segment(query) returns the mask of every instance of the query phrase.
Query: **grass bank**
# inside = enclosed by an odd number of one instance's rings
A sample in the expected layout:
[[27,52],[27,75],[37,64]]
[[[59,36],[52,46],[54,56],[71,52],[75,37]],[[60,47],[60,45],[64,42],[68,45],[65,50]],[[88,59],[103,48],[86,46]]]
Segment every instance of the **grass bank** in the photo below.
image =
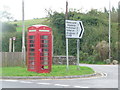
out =
[[77,70],[77,68],[75,65],[71,65],[69,66],[69,70],[67,73],[66,69],[66,66],[64,65],[53,65],[52,68],[52,72],[50,73],[41,73],[31,72],[27,71],[27,68],[17,67],[3,67],[2,70],[2,75],[5,76],[65,76],[76,75],[80,75],[93,74],[94,72],[94,70],[88,67],[80,66],[80,70]]
[[[45,26],[48,22],[47,18],[38,18],[40,19],[36,19],[26,20],[24,21],[25,25],[25,29],[26,31],[28,27],[32,25],[43,24],[44,25],[45,23]],[[15,25],[16,23],[17,27],[16,28],[17,32],[21,32],[22,30],[22,21],[20,19],[19,21],[11,22],[8,23]]]

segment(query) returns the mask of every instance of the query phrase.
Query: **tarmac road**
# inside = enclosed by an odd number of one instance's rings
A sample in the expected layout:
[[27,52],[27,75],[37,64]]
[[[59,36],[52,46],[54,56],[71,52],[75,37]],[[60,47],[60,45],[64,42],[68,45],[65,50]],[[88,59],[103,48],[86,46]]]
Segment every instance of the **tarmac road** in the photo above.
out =
[[55,79],[49,80],[51,79],[47,80],[39,80],[41,79],[37,80],[39,79],[34,80],[36,79],[24,80],[15,80],[9,79],[5,80],[7,79],[2,80],[2,88],[118,88],[118,65],[96,65],[84,64],[80,64],[80,66],[87,66],[93,68],[96,72],[105,73],[105,77],[103,74],[103,77],[86,78],[78,79],[57,79],[53,80]]

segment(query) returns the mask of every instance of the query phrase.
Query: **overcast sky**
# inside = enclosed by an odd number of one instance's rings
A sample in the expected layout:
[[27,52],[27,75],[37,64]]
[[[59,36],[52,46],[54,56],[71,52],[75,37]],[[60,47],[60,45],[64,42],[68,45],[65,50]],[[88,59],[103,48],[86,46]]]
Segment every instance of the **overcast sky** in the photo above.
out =
[[[55,10],[60,12],[62,12],[60,11],[65,12],[65,5],[66,0],[24,0],[25,2],[25,19],[41,18],[46,16],[47,14],[45,10],[45,9],[49,9],[49,8],[53,10],[53,11]],[[71,8],[81,9],[82,7],[82,11],[88,11],[93,8],[94,9],[103,10],[105,6],[108,10],[109,4],[109,0],[67,0],[69,4],[68,7]],[[2,0],[2,2],[0,2],[0,10],[6,10],[10,12],[15,19],[20,20],[22,19],[22,0]],[[116,8],[118,8],[118,3],[120,0],[111,0],[111,7],[114,6]]]

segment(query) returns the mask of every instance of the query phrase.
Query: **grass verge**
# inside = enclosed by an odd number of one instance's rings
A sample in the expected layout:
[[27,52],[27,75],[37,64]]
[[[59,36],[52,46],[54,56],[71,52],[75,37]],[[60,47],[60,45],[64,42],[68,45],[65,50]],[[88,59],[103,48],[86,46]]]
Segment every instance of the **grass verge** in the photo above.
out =
[[[94,72],[94,70],[88,67],[80,66],[80,70],[77,70],[77,66],[73,65],[70,65],[69,67],[69,71],[66,71],[66,66],[64,65],[54,65],[53,64],[51,73],[41,73],[31,72],[27,71],[27,68],[17,67],[3,67],[2,70],[2,76],[65,76],[76,75],[80,75],[93,74]],[[1,70],[0,72],[1,74]]]

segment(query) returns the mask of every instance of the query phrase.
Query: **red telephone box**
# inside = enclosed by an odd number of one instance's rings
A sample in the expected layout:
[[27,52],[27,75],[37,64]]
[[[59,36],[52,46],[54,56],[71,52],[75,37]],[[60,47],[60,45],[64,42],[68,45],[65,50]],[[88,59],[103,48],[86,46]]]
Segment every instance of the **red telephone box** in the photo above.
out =
[[34,26],[30,26],[28,29],[27,38],[27,61],[28,71],[33,71],[39,73],[49,73],[51,71],[52,63],[52,29],[49,27],[45,25],[32,25]]

